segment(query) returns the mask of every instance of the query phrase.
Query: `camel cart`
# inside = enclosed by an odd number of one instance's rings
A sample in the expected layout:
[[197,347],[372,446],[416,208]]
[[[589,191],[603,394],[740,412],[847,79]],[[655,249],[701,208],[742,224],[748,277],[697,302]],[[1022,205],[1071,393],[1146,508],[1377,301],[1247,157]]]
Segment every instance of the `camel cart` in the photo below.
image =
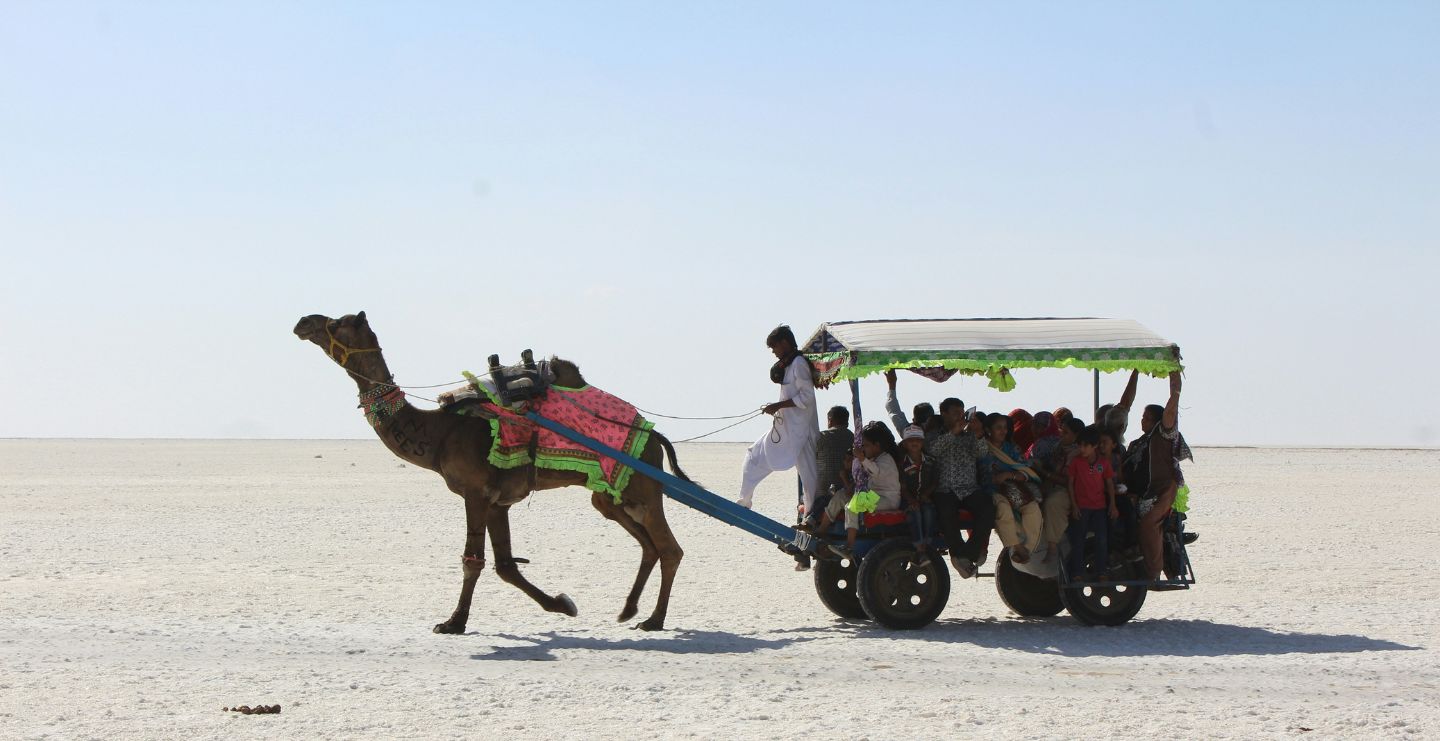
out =
[[[940,382],[955,374],[988,377],[992,387],[1007,391],[1014,387],[1011,368],[1081,368],[1094,372],[1095,407],[1099,409],[1099,373],[1136,370],[1159,377],[1181,369],[1178,347],[1133,321],[1106,319],[963,319],[858,321],[822,324],[801,348],[815,368],[817,387],[846,381],[851,389],[853,418],[857,432],[863,424],[858,384],[860,378],[893,369],[911,369]],[[945,608],[951,587],[946,545],[938,532],[929,534],[931,551],[940,556],[919,567],[903,511],[866,514],[851,559],[834,558],[827,550],[825,541],[753,511],[534,413],[527,415],[533,422],[603,455],[612,457],[660,483],[666,495],[707,515],[771,541],[788,554],[807,553],[817,558],[813,581],[821,602],[835,614],[848,619],[869,619],[891,629],[917,629],[932,623]],[[1131,619],[1140,609],[1149,590],[1187,589],[1195,582],[1183,541],[1183,521],[1174,514],[1166,525],[1166,570],[1171,579],[1146,580],[1139,564],[1121,560],[1106,582],[1069,583],[1060,565],[1065,559],[1032,558],[1026,565],[1012,563],[1006,550],[998,557],[995,572],[978,575],[994,578],[1001,600],[1018,616],[1050,617],[1064,609],[1084,625],[1119,625]],[[821,535],[844,538],[839,530]]]

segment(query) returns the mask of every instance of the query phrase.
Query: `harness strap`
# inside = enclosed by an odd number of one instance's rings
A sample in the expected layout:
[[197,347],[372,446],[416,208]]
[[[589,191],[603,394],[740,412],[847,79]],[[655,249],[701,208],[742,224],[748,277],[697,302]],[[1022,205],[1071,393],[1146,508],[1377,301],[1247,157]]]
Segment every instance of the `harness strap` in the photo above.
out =
[[[348,362],[350,356],[354,354],[361,354],[371,352],[381,352],[381,347],[356,349],[352,348],[339,341],[333,334],[327,322],[325,328],[329,342],[329,347],[327,351],[331,358],[343,368]],[[336,358],[335,351],[338,346],[341,352],[340,357]]]

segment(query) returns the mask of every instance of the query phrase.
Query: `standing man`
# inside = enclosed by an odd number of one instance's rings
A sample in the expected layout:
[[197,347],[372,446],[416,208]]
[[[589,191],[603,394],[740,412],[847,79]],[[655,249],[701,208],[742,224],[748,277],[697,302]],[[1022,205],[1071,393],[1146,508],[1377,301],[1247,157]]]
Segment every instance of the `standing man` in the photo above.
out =
[[802,506],[807,514],[813,511],[818,485],[816,465],[816,445],[819,429],[812,369],[807,359],[799,353],[794,334],[788,326],[780,325],[766,337],[766,344],[778,360],[770,370],[770,380],[780,386],[780,400],[764,407],[763,412],[774,416],[772,428],[749,448],[742,475],[742,485],[738,504],[750,509],[755,488],[769,473],[797,468],[802,484]]

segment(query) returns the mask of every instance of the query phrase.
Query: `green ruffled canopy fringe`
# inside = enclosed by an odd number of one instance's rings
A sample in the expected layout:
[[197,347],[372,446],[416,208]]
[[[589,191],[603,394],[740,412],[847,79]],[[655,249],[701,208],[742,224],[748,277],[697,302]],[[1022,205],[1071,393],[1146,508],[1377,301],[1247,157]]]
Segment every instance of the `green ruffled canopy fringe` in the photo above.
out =
[[956,357],[952,354],[857,352],[838,352],[806,355],[818,369],[833,369],[818,371],[817,384],[824,384],[861,378],[888,370],[914,368],[943,368],[971,376],[982,375],[989,379],[989,386],[1003,392],[1012,391],[1017,385],[1009,371],[1018,368],[1078,368],[1108,373],[1136,370],[1154,377],[1164,377],[1175,371],[1183,370],[1183,365],[1164,348],[1150,352],[1131,352],[1106,349],[1085,350],[1008,352],[976,357]]

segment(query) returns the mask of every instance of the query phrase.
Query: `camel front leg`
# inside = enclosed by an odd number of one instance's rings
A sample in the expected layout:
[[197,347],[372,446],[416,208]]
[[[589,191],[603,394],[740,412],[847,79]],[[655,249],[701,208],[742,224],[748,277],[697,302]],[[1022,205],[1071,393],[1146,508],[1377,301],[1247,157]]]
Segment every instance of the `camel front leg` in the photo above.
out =
[[578,609],[572,599],[563,593],[552,597],[529,582],[521,573],[512,555],[508,514],[509,506],[497,506],[490,508],[488,525],[495,561],[496,573],[502,580],[519,588],[547,611],[562,613],[573,617],[578,614]]
[[467,535],[462,559],[463,575],[462,589],[457,607],[448,621],[434,626],[433,632],[439,634],[462,634],[465,630],[475,585],[485,565],[484,550],[487,524],[492,507],[489,498],[477,493],[463,495],[466,509]]

